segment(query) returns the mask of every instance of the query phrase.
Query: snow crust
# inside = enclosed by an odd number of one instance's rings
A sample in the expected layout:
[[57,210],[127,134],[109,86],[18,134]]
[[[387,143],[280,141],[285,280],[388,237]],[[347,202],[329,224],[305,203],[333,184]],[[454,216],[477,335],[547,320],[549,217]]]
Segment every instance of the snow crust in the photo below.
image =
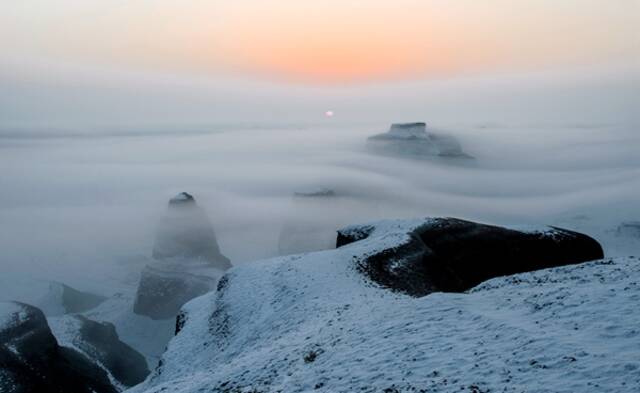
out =
[[11,327],[16,325],[20,323],[20,321],[26,318],[26,314],[21,306],[15,303],[9,302],[0,302],[0,331]]
[[[333,250],[277,258],[232,268],[219,284],[220,290],[195,299],[183,306],[186,322],[179,334],[170,342],[160,367],[142,384],[130,389],[132,393],[169,391],[182,393],[205,392],[452,392],[566,392],[587,391],[610,392],[637,392],[640,388],[640,316],[636,311],[640,295],[640,261],[634,257],[620,257],[490,280],[464,294],[436,293],[418,299],[386,290],[366,280],[354,269],[355,261],[372,252],[403,243],[410,229],[423,224],[427,220],[391,221],[375,223],[367,239]],[[362,230],[362,225],[347,230]]]

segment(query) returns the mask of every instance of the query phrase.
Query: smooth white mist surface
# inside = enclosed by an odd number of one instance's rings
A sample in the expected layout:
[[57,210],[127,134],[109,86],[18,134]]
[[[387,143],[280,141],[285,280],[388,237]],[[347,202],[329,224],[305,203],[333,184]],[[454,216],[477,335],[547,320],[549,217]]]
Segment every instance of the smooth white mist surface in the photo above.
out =
[[[615,229],[621,221],[640,221],[640,155],[640,137],[632,126],[609,124],[586,126],[571,124],[529,125],[485,124],[475,125],[435,124],[435,128],[455,134],[475,160],[461,162],[433,159],[422,160],[376,155],[366,150],[366,137],[387,130],[389,123],[366,125],[219,126],[154,130],[144,129],[107,129],[99,131],[3,131],[0,135],[0,250],[0,268],[4,281],[18,282],[20,278],[61,281],[76,288],[108,295],[137,283],[139,272],[151,253],[154,232],[170,198],[183,190],[193,194],[214,223],[221,251],[237,264],[277,255],[278,235],[284,223],[320,222],[329,227],[387,218],[430,216],[450,216],[509,225],[550,224],[584,231],[600,240],[609,254],[632,254],[640,248],[638,239],[617,236]],[[337,196],[307,211],[292,208],[292,192],[317,188],[335,189]],[[11,291],[6,285],[0,297],[28,300],[26,288]]]

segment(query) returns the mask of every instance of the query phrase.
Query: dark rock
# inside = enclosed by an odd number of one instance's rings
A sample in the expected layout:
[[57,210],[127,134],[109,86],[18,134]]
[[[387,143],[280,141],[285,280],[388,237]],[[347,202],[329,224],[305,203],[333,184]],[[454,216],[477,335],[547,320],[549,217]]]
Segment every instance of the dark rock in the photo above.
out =
[[[407,240],[394,246],[363,257],[357,261],[358,268],[371,279],[381,285],[416,296],[422,296],[435,291],[459,292],[467,290],[486,280],[496,277],[603,258],[603,249],[597,241],[586,235],[558,228],[549,227],[544,230],[525,231],[476,223],[453,218],[437,218],[428,220],[405,235]],[[375,236],[376,226],[353,227],[338,231],[337,246],[342,246]]]
[[159,225],[153,250],[153,257],[155,261],[145,266],[142,272],[133,309],[136,314],[148,316],[154,319],[169,319],[175,317],[184,303],[215,288],[216,283],[223,271],[231,267],[230,261],[220,251],[213,227],[204,210],[197,205],[194,196],[184,192],[169,200],[168,212]]
[[186,263],[174,263],[157,261],[146,266],[142,272],[140,282],[137,291],[133,309],[136,314],[148,316],[153,319],[167,319],[174,318],[178,313],[182,305],[194,298],[215,289],[221,271],[211,268],[208,264]]
[[200,259],[209,263],[213,266],[220,269],[227,269],[231,267],[230,261],[220,251],[213,227],[205,211],[198,206],[193,196],[183,192],[170,200],[167,213],[159,225],[153,250],[153,258],[160,260],[181,258],[186,259]]
[[31,393],[51,392],[56,393],[92,393],[117,393],[116,389],[110,382],[106,372],[82,354],[72,349],[59,346],[48,325],[43,312],[36,308],[22,303],[0,303],[0,367],[0,392]]
[[392,124],[388,132],[369,137],[369,147],[380,153],[386,153],[415,156],[434,156],[456,158],[473,158],[463,151],[460,143],[454,136],[440,132],[427,131],[426,124],[422,122],[414,123],[400,123]]
[[[64,337],[72,337],[71,344],[107,370],[112,377],[125,387],[131,387],[143,381],[150,372],[144,356],[120,340],[114,325],[108,322],[97,322],[80,315],[63,317],[65,318],[73,318],[75,323],[63,323]],[[57,327],[52,323],[54,334],[58,334]]]
[[67,313],[80,313],[96,307],[104,301],[106,300],[106,297],[86,292],[79,291],[64,284],[59,284],[62,288],[62,303]]

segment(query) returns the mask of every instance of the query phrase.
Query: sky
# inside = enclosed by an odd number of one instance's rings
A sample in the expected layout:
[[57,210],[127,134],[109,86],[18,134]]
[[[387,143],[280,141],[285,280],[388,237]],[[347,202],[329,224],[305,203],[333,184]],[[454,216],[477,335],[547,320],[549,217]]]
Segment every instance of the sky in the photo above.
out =
[[[322,1],[266,0],[205,1],[201,0],[24,0],[3,4],[0,16],[0,86],[6,93],[0,102],[3,125],[35,124],[110,123],[181,122],[319,120],[316,116],[333,109],[338,119],[365,120],[368,111],[377,113],[381,119],[420,115],[421,111],[408,109],[422,102],[439,102],[443,91],[458,96],[458,102],[470,108],[495,86],[510,92],[496,102],[491,118],[499,116],[498,109],[504,103],[522,101],[541,86],[549,87],[550,96],[573,94],[576,99],[616,91],[604,101],[627,101],[637,83],[640,63],[640,2],[636,0],[519,0],[453,1],[435,0],[328,0]],[[615,107],[607,117],[618,117],[628,109]],[[603,105],[597,99],[590,107]]]

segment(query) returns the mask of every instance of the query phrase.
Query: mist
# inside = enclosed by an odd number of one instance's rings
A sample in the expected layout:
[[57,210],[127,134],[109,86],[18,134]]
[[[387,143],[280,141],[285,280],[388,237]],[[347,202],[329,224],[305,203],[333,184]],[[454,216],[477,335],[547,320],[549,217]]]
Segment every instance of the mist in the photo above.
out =
[[[320,223],[329,229],[384,218],[431,216],[451,216],[500,224],[553,224],[584,231],[604,241],[605,248],[616,242],[613,232],[620,222],[640,219],[636,198],[640,189],[640,137],[632,124],[551,124],[532,119],[530,125],[465,121],[473,125],[438,123],[428,126],[454,134],[475,159],[465,162],[379,155],[366,148],[366,137],[387,129],[388,123],[353,124],[227,125],[160,129],[122,128],[91,130],[4,131],[0,140],[2,160],[0,211],[3,276],[62,281],[70,285],[108,295],[136,282],[140,267],[151,253],[154,231],[169,198],[182,191],[191,192],[213,221],[221,250],[237,265],[278,255],[278,237],[284,225]],[[321,188],[334,190],[337,198],[302,206],[293,199],[294,192]],[[637,251],[638,240],[610,252]]]

